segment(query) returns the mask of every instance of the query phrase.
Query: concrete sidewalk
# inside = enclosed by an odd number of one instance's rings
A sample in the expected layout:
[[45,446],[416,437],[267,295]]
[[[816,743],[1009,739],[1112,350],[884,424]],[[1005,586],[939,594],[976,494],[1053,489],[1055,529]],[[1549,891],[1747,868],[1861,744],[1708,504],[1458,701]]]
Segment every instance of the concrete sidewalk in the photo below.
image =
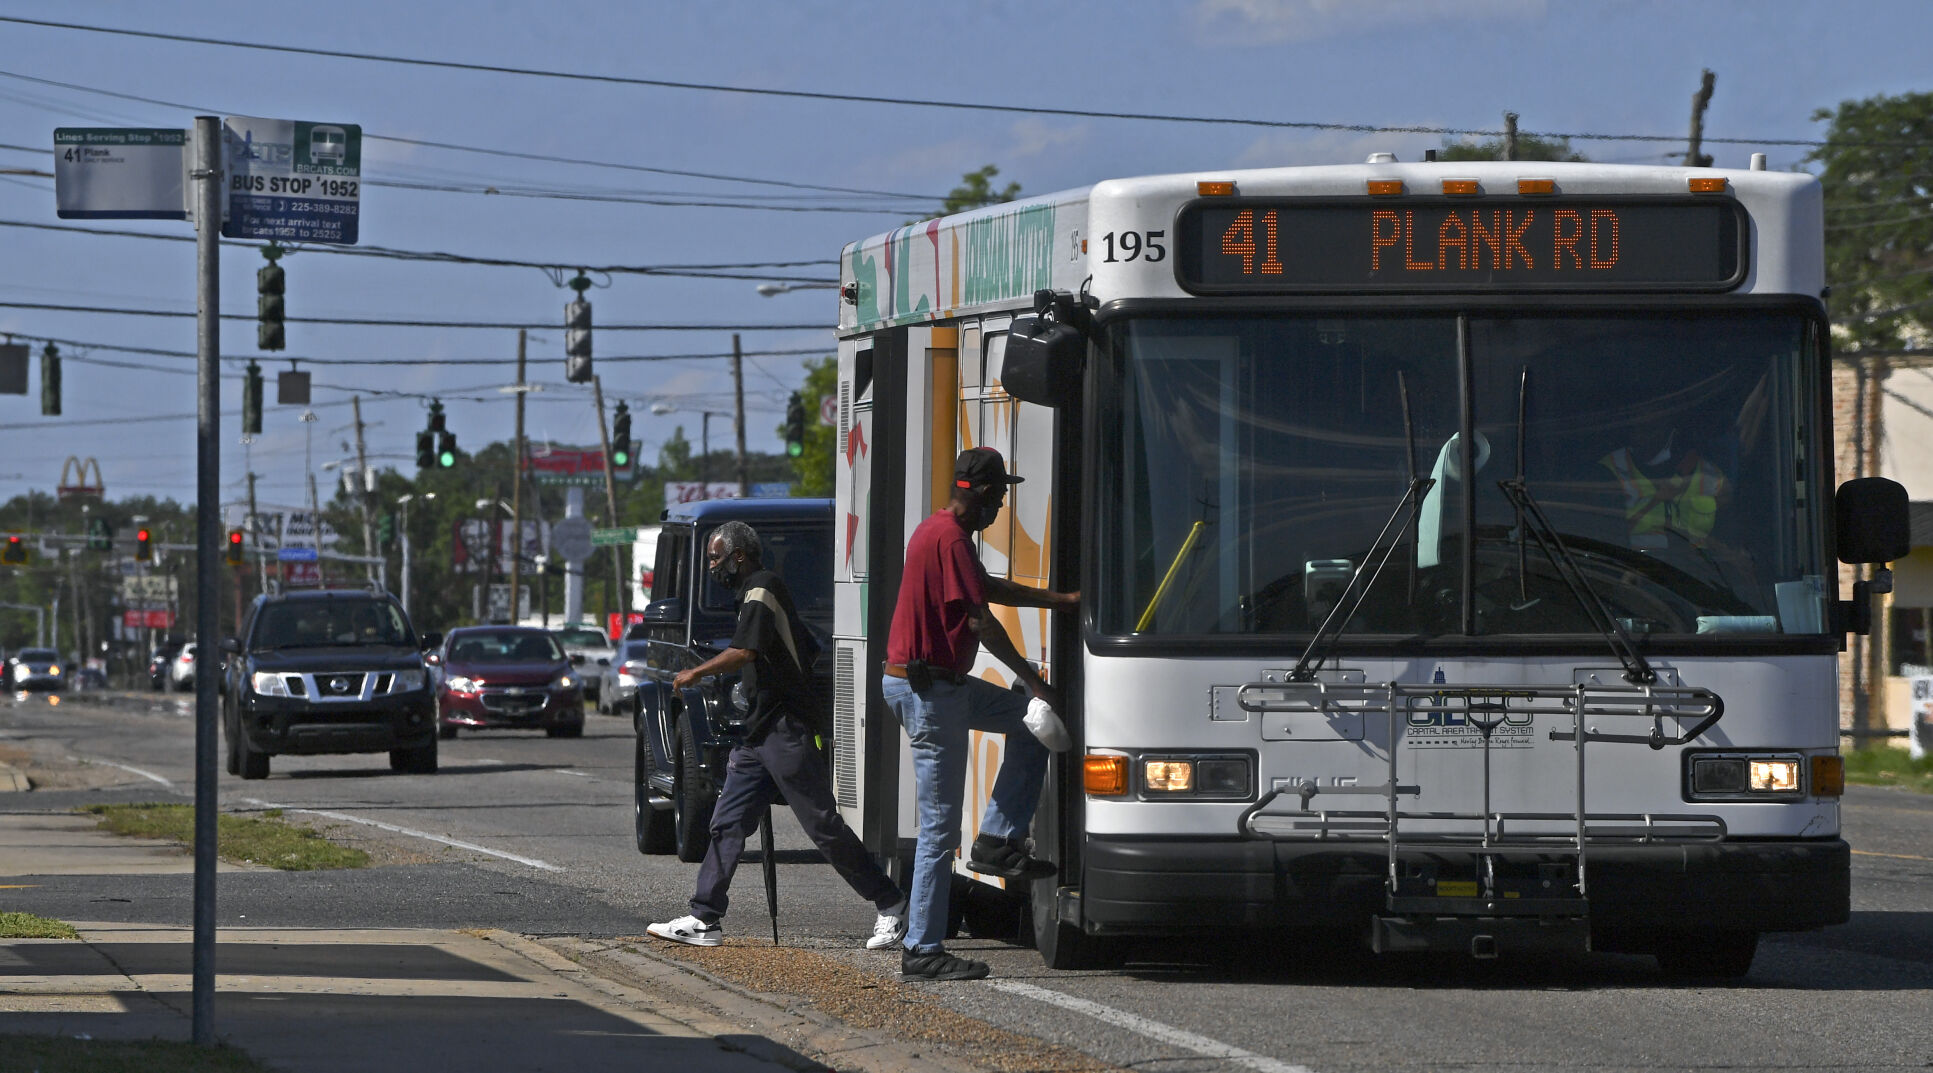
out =
[[[623,971],[601,975],[538,941],[505,932],[403,929],[325,930],[223,928],[217,933],[214,1029],[220,1039],[275,1068],[300,1073],[346,1070],[411,1073],[432,1069],[494,1071],[663,1069],[686,1073],[764,1073],[835,1068],[883,1073],[960,1073],[914,1047],[854,1030],[692,973],[673,960],[628,953]],[[82,937],[77,940],[0,940],[0,1034],[86,1035],[96,1039],[189,1039],[192,1033],[192,931],[188,927],[71,921]],[[149,841],[112,836],[58,814],[0,812],[0,886],[30,875],[131,874],[165,869],[192,872],[192,860]]]

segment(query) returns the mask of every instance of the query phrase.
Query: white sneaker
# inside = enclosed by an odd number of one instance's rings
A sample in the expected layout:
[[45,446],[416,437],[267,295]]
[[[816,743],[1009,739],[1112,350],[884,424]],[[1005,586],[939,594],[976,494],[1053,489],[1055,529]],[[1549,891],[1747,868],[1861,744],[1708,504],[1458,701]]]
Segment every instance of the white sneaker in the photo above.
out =
[[872,934],[864,944],[866,949],[881,949],[900,943],[907,932],[907,902],[903,900],[890,910],[880,912],[877,916]]
[[722,923],[707,924],[694,916],[689,915],[669,922],[649,924],[647,930],[650,934],[666,940],[697,946],[713,947],[721,945],[723,938]]

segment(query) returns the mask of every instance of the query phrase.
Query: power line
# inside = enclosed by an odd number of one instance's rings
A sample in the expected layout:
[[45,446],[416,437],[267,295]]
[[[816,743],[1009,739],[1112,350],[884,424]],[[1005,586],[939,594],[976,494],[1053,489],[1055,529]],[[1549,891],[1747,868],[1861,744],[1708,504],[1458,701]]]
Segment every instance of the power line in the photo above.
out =
[[[677,265],[583,265],[572,262],[527,261],[431,251],[417,251],[378,246],[321,244],[301,247],[301,252],[316,252],[350,256],[500,267],[534,268],[551,271],[580,271],[608,275],[630,274],[693,278],[740,279],[782,282],[836,282],[818,277],[783,277],[767,273],[745,274],[729,273],[735,269],[812,267],[838,264],[836,259]],[[136,238],[181,243],[195,243],[194,236],[0,219],[0,226],[99,236]],[[221,245],[249,249],[261,249],[265,244],[224,238]]]
[[[556,325],[525,322],[437,321],[394,318],[347,318],[285,317],[286,323],[302,323],[365,326],[517,330],[552,330]],[[828,329],[830,325],[823,323],[801,324],[641,324],[599,324],[598,330],[607,332],[620,331],[807,331]],[[200,315],[194,311],[175,311],[0,301],[0,307],[46,311],[171,318],[192,318]],[[226,313],[218,315],[223,320],[254,321],[258,315]]]
[[[366,139],[427,148],[434,148],[515,159],[619,170],[832,193],[934,202],[944,201],[944,195],[930,195],[874,190],[674,169],[525,152],[376,134],[364,133]],[[203,107],[4,71],[0,71],[0,76],[74,91],[111,97],[204,114],[228,114],[229,110]]]
[[[271,44],[0,15],[0,22],[203,45],[422,67],[547,78],[570,81],[811,100],[1014,114],[1364,133],[1407,133],[1488,137],[1502,137],[1505,131],[1431,126],[1396,126],[1093,110],[766,88],[657,79],[398,56],[301,46]],[[1681,142],[1684,135],[1648,135],[1593,132],[1525,132],[1541,138],[1602,141]],[[1818,139],[1704,138],[1707,143],[1814,147],[1828,144]],[[1861,143],[1866,144],[1914,144],[1918,143]]]

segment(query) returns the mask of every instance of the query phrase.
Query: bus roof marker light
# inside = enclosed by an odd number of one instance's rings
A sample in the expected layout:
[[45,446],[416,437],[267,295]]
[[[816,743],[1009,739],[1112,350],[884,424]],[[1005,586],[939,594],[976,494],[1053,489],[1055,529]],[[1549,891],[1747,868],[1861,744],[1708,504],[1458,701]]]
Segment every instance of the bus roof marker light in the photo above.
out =
[[1198,181],[1197,186],[1198,196],[1206,197],[1215,196],[1233,196],[1236,192],[1234,181]]
[[1688,180],[1688,188],[1691,193],[1726,193],[1728,186],[1728,181],[1723,177],[1693,177]]
[[1478,181],[1474,179],[1443,179],[1441,185],[1443,194],[1451,196],[1474,196],[1480,193]]
[[1517,183],[1517,187],[1519,195],[1552,195],[1556,193],[1554,180],[1545,178],[1520,178]]
[[1372,179],[1366,182],[1367,193],[1372,196],[1395,196],[1402,195],[1405,191],[1403,180]]

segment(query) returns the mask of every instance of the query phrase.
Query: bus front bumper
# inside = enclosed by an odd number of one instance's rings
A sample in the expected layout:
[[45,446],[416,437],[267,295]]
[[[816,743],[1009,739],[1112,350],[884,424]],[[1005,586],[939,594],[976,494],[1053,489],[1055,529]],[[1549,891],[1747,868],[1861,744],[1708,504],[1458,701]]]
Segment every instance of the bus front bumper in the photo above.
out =
[[[1202,920],[1258,928],[1352,926],[1387,912],[1387,853],[1380,845],[1339,846],[1238,839],[1199,840],[1089,838],[1085,844],[1078,903],[1083,929],[1092,934],[1163,934],[1197,927]],[[1587,856],[1588,918],[1594,934],[1707,930],[1800,931],[1846,922],[1850,907],[1850,848],[1843,839],[1742,841],[1591,847]],[[1455,866],[1475,857],[1461,848],[1431,851],[1430,858]]]

